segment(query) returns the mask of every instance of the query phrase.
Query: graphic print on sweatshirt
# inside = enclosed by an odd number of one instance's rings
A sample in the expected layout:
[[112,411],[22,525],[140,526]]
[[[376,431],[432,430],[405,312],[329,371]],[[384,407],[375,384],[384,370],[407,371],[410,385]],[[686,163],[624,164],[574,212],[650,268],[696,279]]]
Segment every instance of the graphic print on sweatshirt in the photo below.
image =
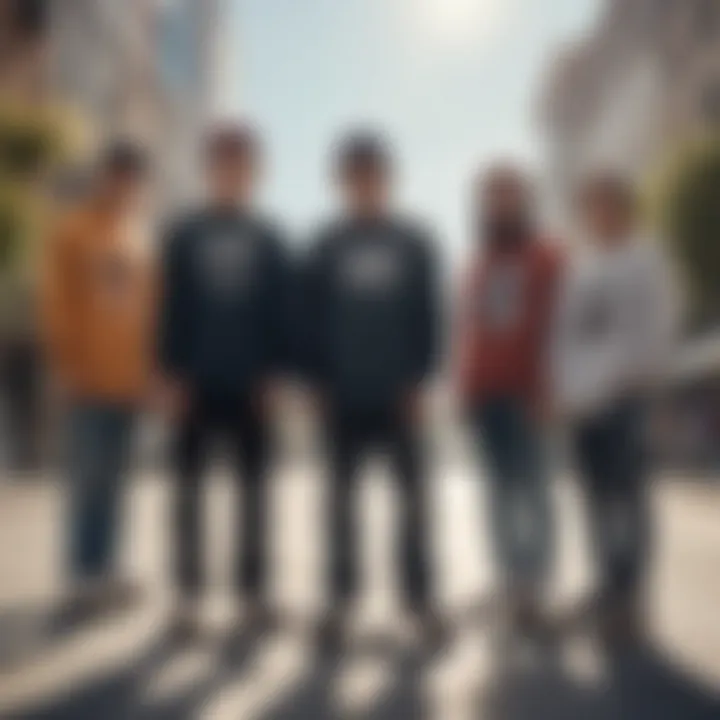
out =
[[503,331],[515,328],[522,320],[526,293],[527,275],[525,267],[519,263],[504,263],[493,267],[488,273],[482,290],[478,309],[481,323],[488,329],[496,331]]
[[245,294],[250,286],[254,252],[251,238],[240,236],[236,233],[226,232],[213,235],[196,245],[196,266],[200,274],[200,284],[209,296],[220,301],[228,301]]
[[606,341],[611,337],[618,323],[617,306],[621,298],[625,295],[623,286],[609,282],[604,278],[598,278],[589,283],[582,294],[576,299],[575,307],[571,309],[574,319],[574,333],[579,340],[589,345]]
[[340,270],[340,280],[342,288],[354,294],[361,294],[367,296],[384,296],[395,292],[401,285],[404,273],[403,267],[399,253],[392,248],[384,246],[370,246],[354,249],[342,258]]

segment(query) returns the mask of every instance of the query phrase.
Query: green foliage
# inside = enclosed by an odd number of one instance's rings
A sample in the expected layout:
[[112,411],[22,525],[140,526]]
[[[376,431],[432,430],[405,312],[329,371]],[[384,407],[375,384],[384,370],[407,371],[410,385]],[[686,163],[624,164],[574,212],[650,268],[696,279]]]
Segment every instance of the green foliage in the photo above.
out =
[[36,210],[28,199],[14,192],[9,192],[5,189],[0,189],[0,278],[5,277],[12,272],[22,262],[24,253],[32,237],[32,231]]
[[63,146],[62,133],[53,119],[42,114],[23,114],[6,110],[0,113],[0,177],[18,180],[24,180],[41,174],[61,157]]
[[41,199],[44,190],[43,183],[48,173],[57,163],[62,161],[67,150],[66,135],[61,119],[53,109],[38,107],[21,107],[2,105],[0,109],[0,283],[13,280],[23,271],[38,238]]
[[16,211],[11,207],[1,203],[0,208],[0,274],[5,273],[12,264],[17,254],[18,248],[17,246],[21,235],[20,220]]
[[0,107],[0,339],[33,331],[34,316],[31,311],[38,257],[48,208],[47,181],[54,168],[75,155],[74,134],[82,130],[82,126],[60,108],[47,106],[20,106],[3,103]]
[[657,213],[662,225],[663,234],[684,278],[691,305],[690,310],[693,325],[720,319],[720,136],[713,136],[683,149],[669,165],[661,180],[659,194],[657,198]]

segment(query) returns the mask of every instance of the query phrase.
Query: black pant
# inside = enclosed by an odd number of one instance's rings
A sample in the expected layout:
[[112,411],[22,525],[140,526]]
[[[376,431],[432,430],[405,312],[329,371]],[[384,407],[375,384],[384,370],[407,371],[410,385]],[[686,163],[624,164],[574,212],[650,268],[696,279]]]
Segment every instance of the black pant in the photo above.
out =
[[257,600],[265,585],[266,561],[265,523],[267,511],[266,495],[267,435],[263,418],[251,398],[233,393],[228,394],[200,392],[194,396],[188,413],[177,431],[175,460],[178,483],[174,519],[176,550],[176,580],[183,593],[191,597],[198,594],[201,586],[202,530],[200,519],[202,479],[207,466],[213,441],[219,437],[229,443],[236,470],[237,481],[243,485],[242,516],[238,507],[237,514],[241,529],[242,553],[238,555],[235,567],[235,581],[238,588]]
[[428,600],[428,564],[425,546],[427,529],[423,488],[421,442],[416,427],[393,409],[360,412],[341,409],[331,412],[328,438],[330,446],[331,480],[329,507],[331,527],[330,548],[330,577],[333,601],[345,602],[356,592],[358,569],[357,534],[355,526],[353,495],[359,465],[367,451],[379,449],[387,452],[402,493],[400,532],[400,557],[405,595],[409,604],[415,609],[422,609]]
[[4,403],[4,417],[0,418],[0,430],[3,425],[6,433],[4,438],[0,438],[0,451],[5,451],[7,455],[6,459],[10,469],[19,471],[36,469],[41,465],[42,425],[42,415],[41,398],[42,390],[40,356],[38,349],[32,342],[13,344],[3,350],[0,360],[0,390],[3,396]]
[[600,567],[602,593],[607,595],[635,593],[638,589],[646,567],[650,548],[650,513],[647,482],[647,462],[644,439],[643,407],[642,402],[628,399],[617,403],[603,412],[581,422],[575,427],[573,441],[577,464],[588,498],[593,543]]

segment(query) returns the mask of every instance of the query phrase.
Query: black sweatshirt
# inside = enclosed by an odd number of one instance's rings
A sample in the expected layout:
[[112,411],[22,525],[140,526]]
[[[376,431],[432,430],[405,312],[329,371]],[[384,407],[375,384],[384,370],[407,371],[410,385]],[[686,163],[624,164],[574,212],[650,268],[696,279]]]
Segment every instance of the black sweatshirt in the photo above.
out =
[[215,391],[245,392],[256,382],[285,369],[288,361],[289,339],[288,315],[289,275],[285,252],[277,234],[266,222],[234,210],[207,209],[182,220],[169,232],[164,249],[162,267],[162,300],[160,314],[160,363],[165,372],[197,387]]
[[404,391],[423,380],[431,371],[438,352],[438,271],[430,238],[423,231],[401,220],[387,219],[374,221],[351,220],[339,221],[320,234],[307,259],[302,278],[300,355],[308,378],[335,404],[350,409],[374,409],[397,402]]

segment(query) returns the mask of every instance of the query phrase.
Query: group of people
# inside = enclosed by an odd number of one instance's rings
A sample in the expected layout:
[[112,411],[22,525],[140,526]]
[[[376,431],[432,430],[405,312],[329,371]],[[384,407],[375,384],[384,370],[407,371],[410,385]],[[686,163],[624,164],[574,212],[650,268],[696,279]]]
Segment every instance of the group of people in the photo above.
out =
[[579,190],[575,206],[583,237],[562,248],[542,235],[532,180],[519,166],[498,163],[479,176],[473,189],[474,228],[471,257],[455,313],[453,351],[445,354],[439,249],[432,234],[393,207],[394,158],[385,139],[369,131],[351,132],[337,148],[332,165],[343,208],[301,255],[290,253],[281,232],[258,212],[256,198],[264,157],[260,138],[248,125],[213,128],[203,146],[207,199],[172,225],[159,244],[137,213],[151,173],[145,150],[127,141],[111,143],[99,160],[93,191],[58,220],[47,245],[42,303],[49,364],[68,400],[69,562],[74,608],[99,607],[128,595],[129,585],[117,577],[114,560],[122,479],[128,465],[133,425],[152,396],[169,419],[172,432],[174,582],[181,597],[175,629],[186,636],[198,631],[197,605],[203,590],[201,492],[214,441],[222,438],[231,450],[242,495],[235,583],[247,602],[249,623],[269,623],[267,528],[268,480],[273,450],[270,423],[282,410],[285,379],[300,380],[307,389],[326,443],[328,472],[328,572],[332,601],[323,632],[326,639],[341,639],[348,605],[358,588],[358,569],[353,496],[360,461],[369,451],[385,452],[400,490],[399,561],[407,603],[430,637],[438,638],[445,625],[433,606],[425,492],[426,388],[443,357],[452,356],[459,406],[488,470],[491,498],[489,518],[509,621],[523,633],[541,632],[553,554],[552,459],[546,442],[548,429],[560,423],[568,430],[576,469],[587,494],[600,578],[599,607],[614,632],[639,629],[641,589],[649,552],[648,473],[642,428],[648,392],[672,341],[673,313],[667,272],[657,245],[644,238],[632,185],[610,172],[591,175]]

